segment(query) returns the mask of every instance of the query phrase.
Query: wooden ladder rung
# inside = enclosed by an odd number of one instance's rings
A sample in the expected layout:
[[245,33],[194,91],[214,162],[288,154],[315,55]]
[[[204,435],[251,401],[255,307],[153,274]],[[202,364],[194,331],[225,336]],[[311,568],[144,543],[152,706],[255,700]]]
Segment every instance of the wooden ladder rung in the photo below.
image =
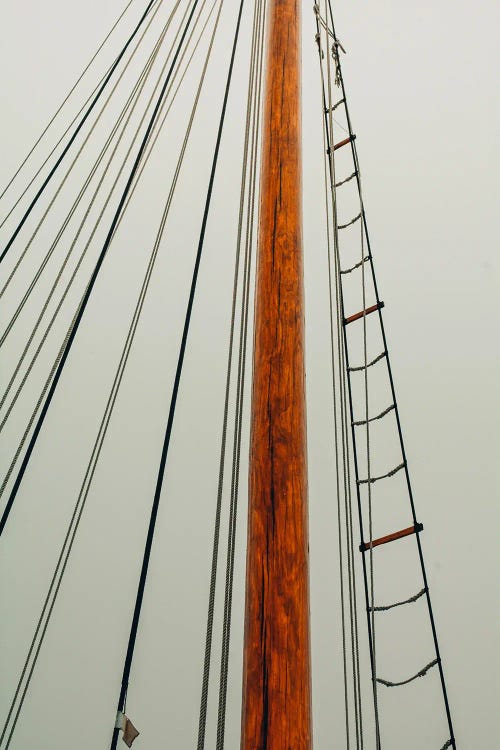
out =
[[344,326],[352,322],[364,317],[364,316],[374,312],[379,309],[381,309],[384,307],[384,303],[385,302],[381,301],[366,309],[356,313],[344,319]]
[[[350,136],[339,142],[335,144],[333,150],[335,151],[340,148],[355,140],[357,135],[353,134],[352,137]],[[331,147],[327,148],[327,155],[331,154]]]
[[334,151],[355,140],[356,136],[354,133],[351,138],[351,136],[350,136],[334,145]]
[[371,548],[391,542],[396,540],[422,531],[423,529],[423,524],[419,523],[415,525],[379,538],[372,540],[372,542],[365,543],[360,545],[360,551],[365,552]]

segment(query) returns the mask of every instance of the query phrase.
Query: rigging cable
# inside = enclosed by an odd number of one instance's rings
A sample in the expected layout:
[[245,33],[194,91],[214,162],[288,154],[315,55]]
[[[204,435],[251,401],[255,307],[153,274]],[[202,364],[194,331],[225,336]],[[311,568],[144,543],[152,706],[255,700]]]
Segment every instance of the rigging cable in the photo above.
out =
[[[221,142],[233,69],[241,22],[244,0],[240,0],[240,4],[234,37],[221,114],[219,124],[198,245],[182,336],[169,410],[167,423],[156,484],[136,599],[124,666],[118,703],[117,712],[123,712],[125,704],[145,586],[164,476],[177,400],[192,312],[205,236]],[[116,750],[119,730],[115,725],[111,742],[111,750]]]
[[[97,230],[138,136],[148,110],[160,83],[169,60],[169,52],[135,133],[102,209],[95,223],[94,228],[82,252],[75,268],[23,378],[0,425],[1,431],[34,365],[73,282]],[[124,126],[89,206],[79,228],[56,280],[48,296],[19,361],[0,402],[1,409],[48,305],[69,257],[72,252],[109,167],[124,134],[139,96],[143,89],[152,65],[161,46],[167,27],[165,27],[152,53],[145,69],[141,75],[145,76],[139,88],[136,101],[128,116]],[[50,372],[18,450],[21,450],[32,423],[58,362],[58,357]],[[141,167],[115,230],[116,231],[126,211],[130,200],[151,152],[151,149],[143,160]],[[13,470],[14,461],[0,488],[0,498]],[[189,65],[200,41],[207,24],[208,18],[188,62]],[[200,18],[199,14],[186,45],[188,46]],[[172,105],[178,90],[178,86],[172,98],[167,113]],[[156,137],[160,131],[166,118],[164,117],[157,130]],[[178,0],[167,25],[179,4]],[[203,0],[200,12],[201,13],[207,0]],[[173,76],[174,81],[178,71],[178,67]],[[183,56],[178,63],[182,63]],[[171,90],[170,86],[167,97]],[[184,77],[187,66],[182,77]]]
[[[62,179],[56,191],[42,215],[0,292],[0,299],[8,287],[54,204],[100,120],[129,66],[133,60],[146,34],[154,20],[164,0],[159,0],[157,7],[153,12],[136,45],[130,55],[125,65],[107,98],[79,148],[77,153]],[[72,214],[77,207],[93,175],[92,169],[69,214],[60,231],[62,235]],[[34,278],[34,284],[38,280],[39,274],[43,271],[55,248],[54,243],[47,253]],[[97,167],[104,155],[114,134],[113,130],[93,167]],[[33,280],[20,304],[21,308],[32,290]],[[132,92],[123,110],[122,116],[133,96]],[[60,238],[59,233],[56,237],[56,245]]]
[[[327,56],[328,70],[328,107],[325,94],[323,93],[323,109],[325,116],[323,131],[325,158],[328,154],[328,166],[330,174],[333,230],[334,248],[336,315],[336,320],[340,405],[340,416],[342,447],[342,458],[344,494],[344,508],[346,528],[347,576],[348,583],[354,698],[354,716],[356,732],[356,745],[363,748],[363,724],[361,696],[359,656],[359,636],[357,614],[357,597],[354,561],[354,545],[350,466],[348,458],[349,443],[347,425],[346,383],[345,376],[344,347],[341,334],[342,324],[342,295],[339,271],[337,221],[337,202],[335,190],[335,169],[330,140],[330,133],[332,129],[332,97],[329,59]],[[331,251],[329,247],[329,225],[327,219],[327,235],[330,307],[330,326],[331,348],[334,368],[333,324],[331,266]],[[323,70],[321,43],[321,33],[317,26],[317,36],[323,92],[325,88],[325,78]],[[347,741],[349,744],[349,715],[346,697],[346,727]],[[338,424],[337,410],[335,406],[336,390],[334,385],[334,423]],[[339,545],[339,561],[342,566],[341,543]],[[340,508],[337,512],[340,524]],[[334,434],[337,441],[337,426]],[[314,9],[317,16],[316,6]]]
[[55,391],[89,299],[96,280],[113,237],[122,210],[146,148],[149,137],[157,120],[158,114],[181,49],[190,26],[192,18],[199,1],[195,0],[194,4],[183,32],[175,54],[153,112],[125,187],[97,262],[81,303],[75,315],[74,323],[68,336],[63,345],[64,349],[58,365],[48,394],[38,419],[8,501],[0,522],[0,536],[3,531],[28,464],[41,428]]
[[[27,425],[8,470],[0,488],[0,498],[3,493],[26,440],[38,411],[62,356],[75,321],[76,312],[52,366]],[[44,336],[33,357],[14,398],[16,400],[41,350],[43,344],[65,299],[67,293],[79,269],[80,265],[98,227],[132,148],[133,142],[122,164],[122,168],[117,176],[102,210],[67,286],[46,330]],[[154,146],[176,97],[177,93],[195,53],[208,23],[209,18],[207,18],[168,107],[156,131],[155,137],[152,141],[148,152],[143,159],[141,167],[135,178],[134,182],[114,231],[113,237],[119,227],[134,193],[146,164],[150,157]],[[3,427],[14,404],[13,401],[0,425],[0,432]],[[202,0],[201,10],[194,23],[195,29],[207,0]],[[192,38],[191,32],[187,44],[188,46]],[[77,313],[83,301],[83,297],[77,309]],[[173,81],[174,80],[178,71],[174,71]],[[168,87],[167,96],[172,88]],[[181,59],[185,56],[183,52]]]
[[[154,62],[159,52],[166,31],[165,27],[136,83],[132,92],[87,179],[63,224],[29,287],[0,339],[1,348],[41,274],[77,207],[120,125],[129,106],[130,110],[124,124],[85,213],[43,306],[0,402],[1,409],[10,390],[64,271],[89,216],[91,210],[111,166],[114,157],[127,129],[128,124],[137,105]],[[9,413],[18,396],[21,388],[34,363],[70,288],[89,247],[98,226],[137,138],[152,100],[150,98],[126,155],[122,161],[122,165],[105,202],[104,208],[101,212],[95,224],[94,229],[83,251],[65,290],[26,373],[22,384],[18,390],[9,409]],[[6,415],[0,427],[0,432],[8,416]],[[156,91],[159,81],[153,90]]]
[[111,68],[103,83],[64,149],[28,207],[9,240],[5,248],[0,256],[0,263],[1,263],[21,230],[28,217],[56,171],[74,142],[107,85],[119,63],[148,15],[152,7],[157,0],[150,0],[140,20],[120,53]]
[[[327,185],[327,165],[326,158],[324,158],[325,205],[328,278],[329,315],[330,329],[330,350],[332,375],[333,416],[334,422],[334,443],[337,509],[338,542],[339,552],[339,566],[342,642],[345,720],[346,744],[347,750],[350,748],[350,732],[347,664],[346,612],[344,574],[343,561],[344,561],[343,546],[341,508],[340,468],[339,451],[337,377],[335,359],[335,347],[334,340],[336,327],[334,323],[333,300],[332,265],[331,260],[332,256],[331,247],[330,222]],[[325,143],[325,129],[323,125],[322,133],[324,154],[328,153]],[[321,56],[320,36],[318,36],[319,52]],[[342,427],[341,436],[343,441],[344,431]]]
[[[256,113],[255,96],[255,80],[257,24],[259,2],[254,8],[250,71],[249,77],[241,183],[232,302],[224,403],[214,528],[204,657],[198,729],[197,750],[201,750],[205,747],[206,725],[213,633],[221,518],[222,499],[224,480],[228,419],[235,331],[237,294],[238,288],[245,200],[249,157],[250,133],[252,129],[252,140],[250,162],[250,227],[253,227],[253,204],[255,189],[255,173],[257,129],[259,117]],[[247,223],[246,246],[242,287],[243,291],[240,330],[240,347],[238,361],[240,367],[242,355],[242,334],[246,306],[245,299],[250,269],[248,257],[252,241]],[[236,436],[238,421],[242,419],[239,410],[239,400],[237,392],[237,405],[234,430]],[[228,532],[228,550],[232,549],[230,541],[234,525],[230,522]],[[224,636],[221,658],[221,668],[225,658],[226,640]],[[220,729],[221,712],[219,711],[217,738],[225,735]],[[257,95],[257,104],[260,104],[260,86]],[[230,493],[232,506],[234,482]],[[227,628],[225,624],[222,631],[227,634]],[[220,679],[220,692],[224,681]],[[238,377],[238,390],[240,387],[240,378]],[[250,121],[253,109],[253,123]]]
[[[73,512],[53,575],[16,689],[0,739],[0,745],[3,740],[36,645],[37,646],[9,735],[7,749],[14,731],[36,664],[47,630],[86,503],[102,448],[107,432],[135,336],[159,250],[171,204],[183,161],[206,73],[220,13],[220,9],[214,27],[188,125],[163,214],[132,318],[107,402]],[[218,0],[214,0],[203,29],[204,32]]]
[[[107,34],[64,99],[48,123],[23,160],[10,180],[0,194],[0,200],[1,200],[28,160],[51,126],[54,122],[73,93],[108,40],[132,4],[133,0],[129,0],[124,9]],[[0,229],[5,222],[7,217],[5,217],[0,225]]]
[[235,431],[233,441],[231,495],[226,564],[226,579],[224,599],[224,611],[217,728],[216,750],[223,750],[225,737],[226,704],[228,680],[234,569],[239,488],[242,425],[247,351],[251,269],[252,263],[253,240],[259,135],[258,130],[261,113],[261,100],[265,31],[264,23],[266,3],[259,2],[260,10],[258,34],[259,38],[259,52],[257,64],[257,81],[256,102],[254,108],[252,144],[252,162],[250,178],[250,203],[247,215],[243,295],[242,300],[237,382]]
[[[386,337],[370,243],[364,207],[362,199],[359,163],[346,96],[345,88],[339,56],[337,53],[336,60],[337,74],[343,97],[357,184],[360,198],[363,228],[370,260],[372,281],[377,302],[379,321],[384,350],[382,356],[385,356],[393,402],[396,406],[395,411],[397,427],[411,510],[414,524],[417,524],[414,502],[407,461],[400,419],[397,404],[392,370],[387,348]],[[451,715],[439,646],[428,585],[420,535],[416,534],[416,541],[432,633],[448,725],[450,733],[450,739],[444,746],[450,745],[456,750],[456,746]],[[336,51],[338,42],[336,35],[332,9],[331,0],[328,0],[328,9]],[[351,413],[353,415],[351,389],[349,378],[349,394]],[[356,452],[355,444],[354,427],[353,432],[353,451]],[[365,361],[364,372],[370,366]],[[346,338],[346,331],[344,326],[344,338]],[[358,505],[360,495],[358,489]],[[360,523],[362,524],[361,514]]]
[[[103,206],[77,263],[41,340],[5,414],[0,424],[0,431],[3,429],[50,332],[85,257],[110,201],[136,141],[143,123],[167,65],[171,54],[170,50],[138,126]],[[63,354],[69,336],[73,327],[75,318],[73,318],[61,347],[49,373],[9,467],[0,487],[1,498],[9,481],[13,470],[28,436],[37,413],[49,386],[51,380]],[[130,112],[103,174],[69,251],[71,253],[87,218],[94,201],[107,173],[109,167],[137,103],[138,97]],[[52,294],[62,273],[62,270],[53,286],[45,305],[10,381],[0,403],[1,407],[18,371]],[[151,65],[147,64],[143,72],[144,77],[141,85],[138,90],[137,98],[145,84],[155,58],[160,48],[163,36],[162,34],[150,58]],[[178,0],[167,23],[169,23],[179,4]],[[125,214],[125,205],[121,217]],[[203,0],[203,7],[207,1]],[[85,287],[84,297],[87,291]]]

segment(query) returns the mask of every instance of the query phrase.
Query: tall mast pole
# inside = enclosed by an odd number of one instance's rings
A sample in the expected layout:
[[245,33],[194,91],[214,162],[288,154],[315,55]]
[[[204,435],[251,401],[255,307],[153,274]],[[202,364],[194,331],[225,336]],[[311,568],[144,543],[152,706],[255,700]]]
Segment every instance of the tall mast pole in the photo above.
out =
[[255,334],[249,484],[249,506],[241,750],[310,750],[312,741],[309,614],[309,596],[304,338],[301,179],[300,44],[300,0],[270,0],[262,155],[261,195],[255,312]]

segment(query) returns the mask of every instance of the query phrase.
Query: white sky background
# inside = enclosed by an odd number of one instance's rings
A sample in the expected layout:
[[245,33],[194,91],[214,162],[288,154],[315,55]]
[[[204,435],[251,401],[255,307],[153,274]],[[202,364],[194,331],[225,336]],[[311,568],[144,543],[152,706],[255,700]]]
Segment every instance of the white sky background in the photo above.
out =
[[[494,719],[498,698],[498,608],[497,555],[499,441],[494,427],[498,413],[498,256],[497,243],[498,105],[495,79],[498,8],[493,2],[405,4],[387,1],[378,3],[335,3],[337,34],[348,51],[342,62],[363,176],[364,195],[398,398],[419,519],[424,523],[423,544],[458,745],[463,750],[493,746],[498,732]],[[155,279],[120,400],[47,640],[11,747],[15,750],[107,747],[109,742],[169,394],[213,138],[222,84],[217,65],[228,57],[235,2],[229,0],[200,122],[179,191],[189,199],[180,204]],[[142,733],[135,748],[195,747],[208,566],[222,403],[238,172],[250,3],[220,167],[228,175],[216,190],[191,337],[130,686],[128,710]],[[165,144],[149,175],[147,200],[139,201],[115,248],[123,250],[120,262],[110,253],[69,359],[67,370],[0,546],[0,585],[3,614],[0,627],[1,717],[6,711],[97,425],[144,264],[141,243],[151,246],[168,184],[161,169],[172,167]],[[324,247],[320,226],[323,200],[318,75],[311,4],[304,3],[304,234],[305,238],[315,740],[316,748],[343,747],[338,637],[334,522]],[[4,185],[123,7],[118,0],[77,4],[49,0],[42,4],[1,4],[2,146],[0,184]],[[425,701],[440,694],[422,680],[412,689],[413,711],[404,718],[396,695],[383,696],[385,750],[440,747],[446,738],[440,703],[428,717]],[[429,660],[414,610],[380,649],[382,676],[402,680]],[[244,526],[240,528],[227,748],[237,747]],[[172,140],[182,132],[183,121],[174,115]],[[402,564],[394,546],[394,572]],[[22,428],[29,404],[16,423]],[[136,2],[129,23],[143,5]],[[213,747],[212,723],[207,746]]]

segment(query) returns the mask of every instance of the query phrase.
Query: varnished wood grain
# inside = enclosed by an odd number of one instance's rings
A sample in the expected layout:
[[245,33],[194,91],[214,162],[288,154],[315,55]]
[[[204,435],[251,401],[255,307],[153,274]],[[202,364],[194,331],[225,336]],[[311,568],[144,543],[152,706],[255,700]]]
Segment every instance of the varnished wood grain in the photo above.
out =
[[265,99],[259,242],[257,269],[255,339],[249,489],[249,512],[242,725],[242,750],[307,750],[312,747],[311,712],[308,559],[303,283],[301,236],[300,75],[300,9],[298,0],[274,0],[269,4],[268,61]]

